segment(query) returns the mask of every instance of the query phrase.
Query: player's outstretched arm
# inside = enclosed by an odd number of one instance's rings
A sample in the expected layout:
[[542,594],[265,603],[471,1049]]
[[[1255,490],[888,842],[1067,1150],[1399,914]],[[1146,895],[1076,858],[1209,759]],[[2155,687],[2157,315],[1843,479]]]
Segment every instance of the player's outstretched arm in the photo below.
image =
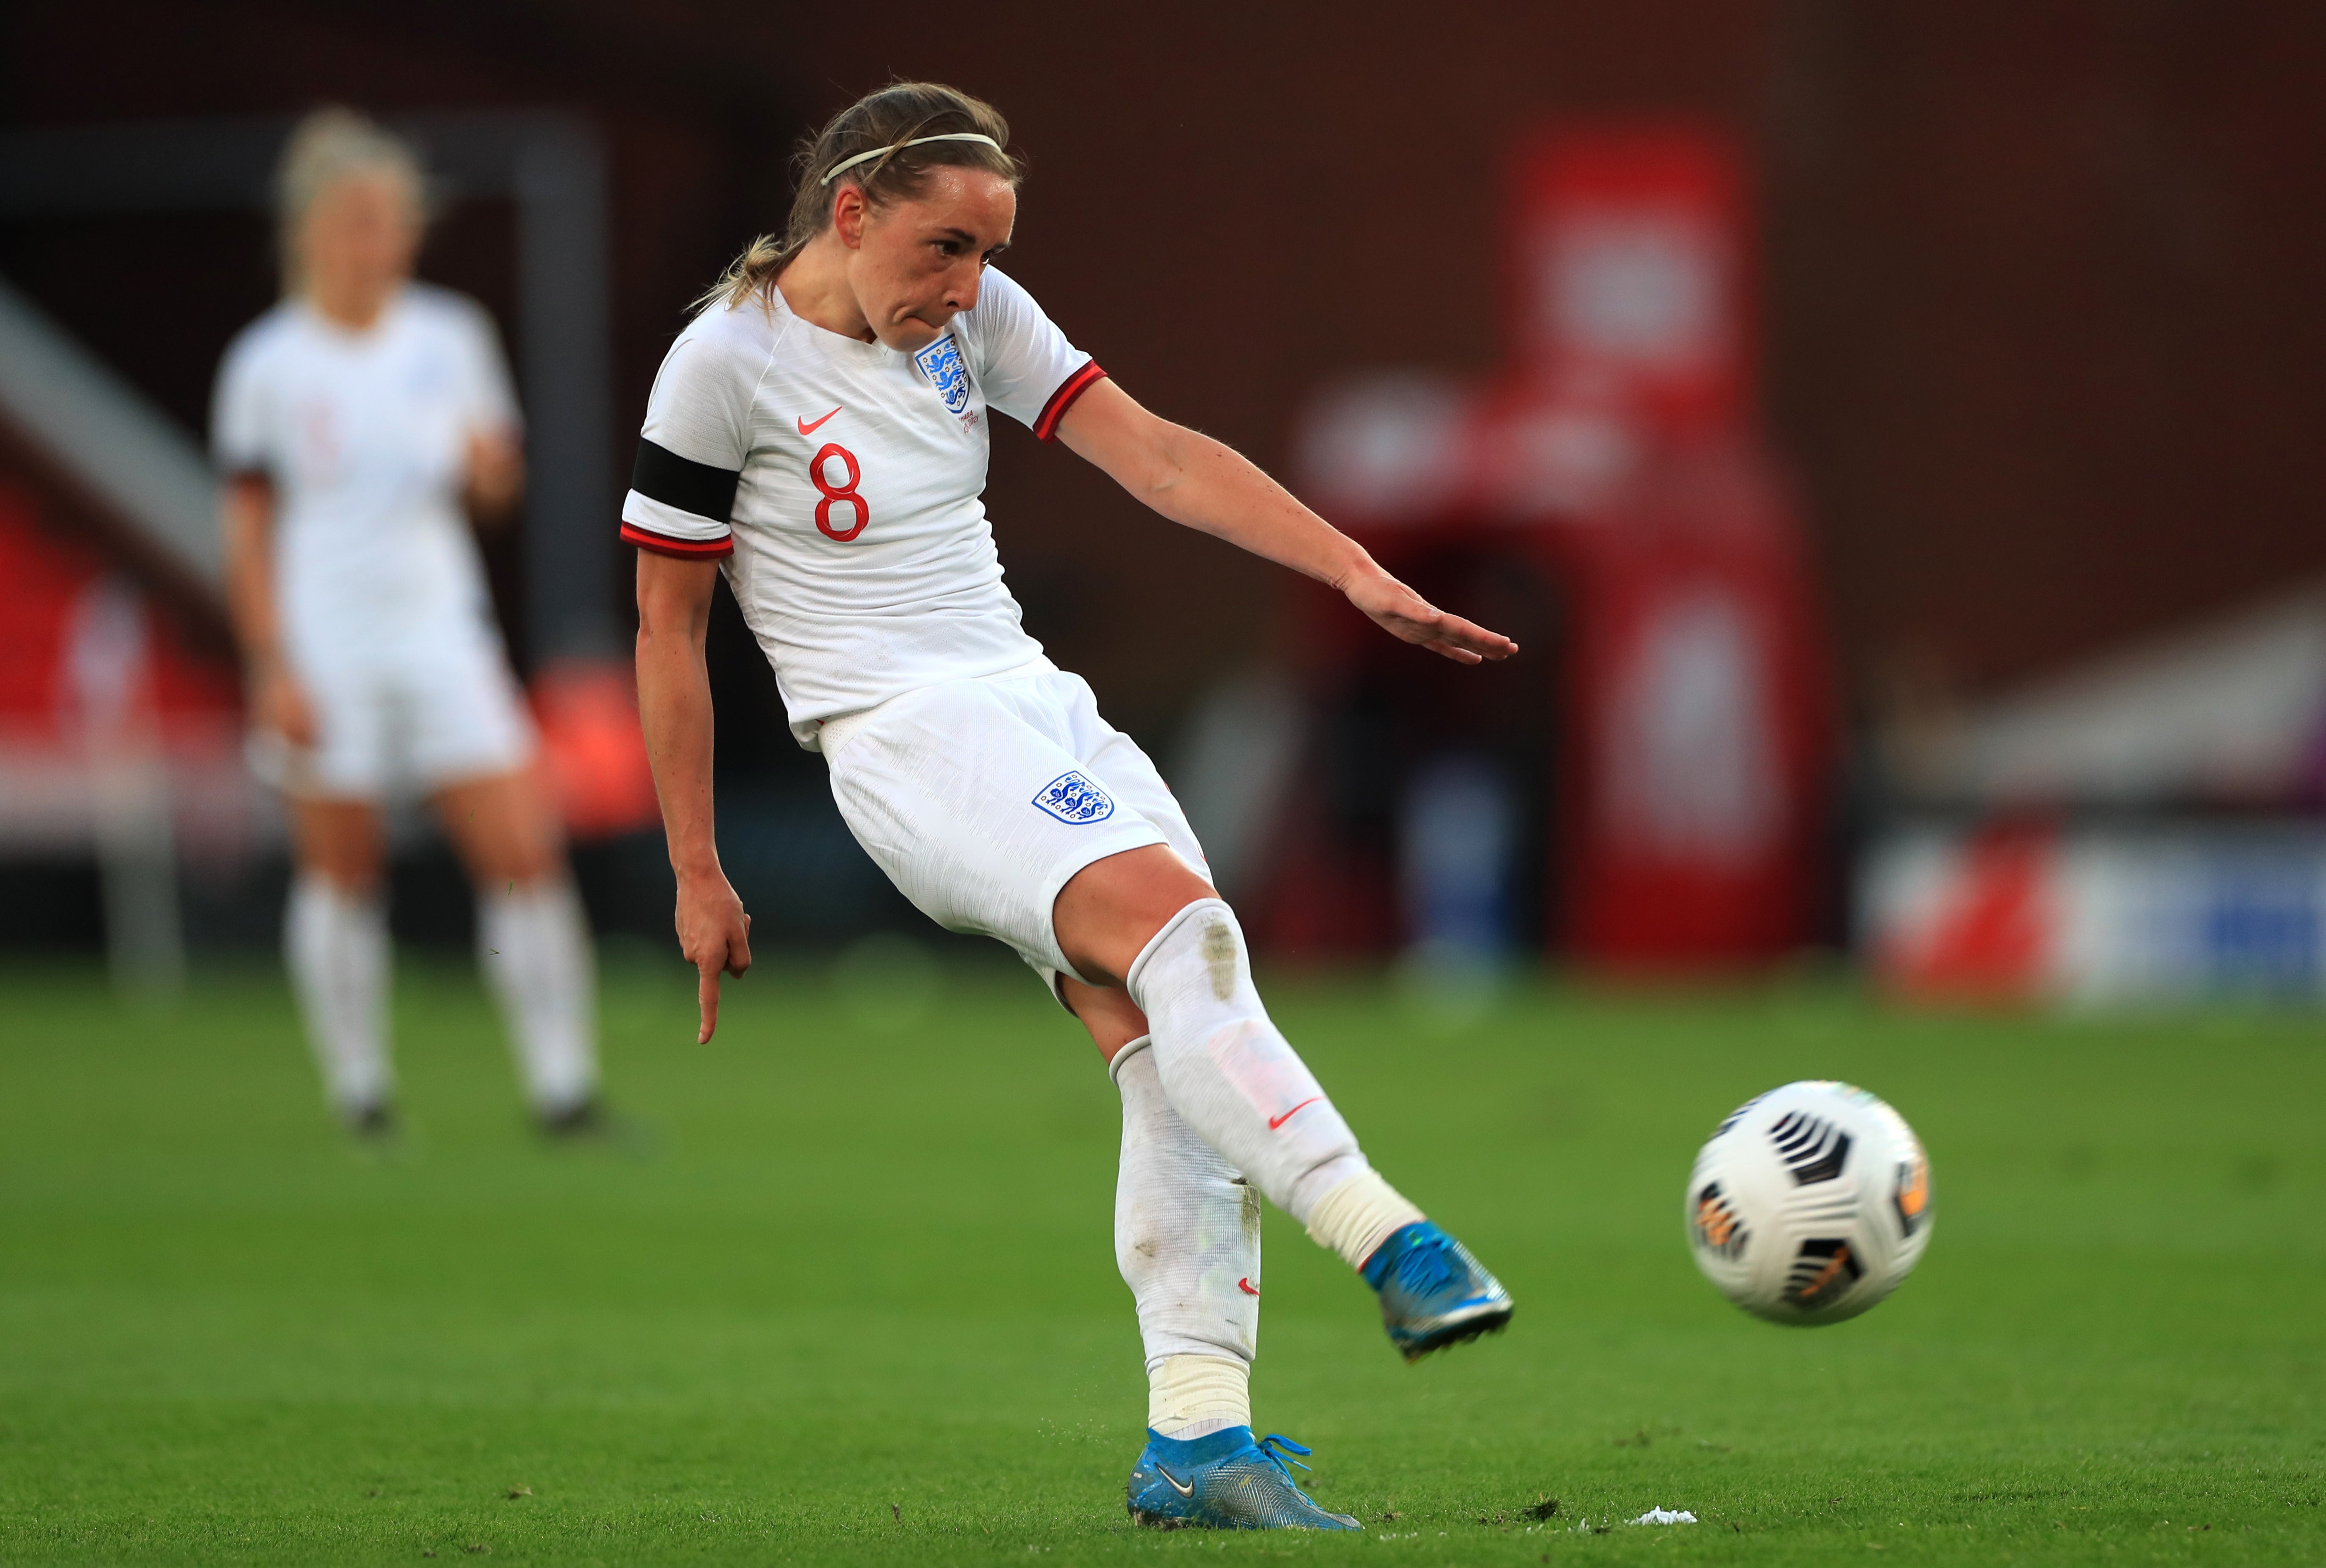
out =
[[636,669],[641,719],[676,883],[675,928],[684,955],[698,970],[699,1044],[708,1042],[716,1030],[721,972],[741,976],[751,965],[748,940],[751,921],[720,866],[715,842],[712,787],[713,715],[703,650],[717,562],[680,560],[641,550],[637,555],[637,592],[639,623],[636,646]]
[[1512,640],[1435,608],[1380,567],[1363,548],[1310,510],[1252,463],[1223,443],[1152,414],[1110,380],[1095,383],[1073,404],[1057,426],[1059,439],[1166,518],[1207,533],[1327,583],[1391,634],[1456,662],[1472,664],[1507,658],[1519,650]]

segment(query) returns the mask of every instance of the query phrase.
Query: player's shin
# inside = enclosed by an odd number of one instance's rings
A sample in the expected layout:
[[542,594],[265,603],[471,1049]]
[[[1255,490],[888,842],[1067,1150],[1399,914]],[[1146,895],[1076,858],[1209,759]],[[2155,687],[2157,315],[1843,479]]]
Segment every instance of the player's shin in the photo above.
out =
[[322,876],[302,872],[293,882],[285,919],[285,953],[311,1044],[334,1108],[359,1125],[386,1115],[394,1089],[386,1030],[386,995],[389,968],[389,943],[383,908],[376,896],[350,894]]
[[550,877],[505,892],[488,887],[480,894],[478,929],[479,960],[502,1010],[531,1106],[544,1118],[554,1119],[590,1104],[596,1088],[594,1001],[595,978],[589,932],[580,902],[569,880]]
[[1255,1352],[1260,1293],[1260,1217],[1258,1195],[1219,1155],[1179,1118],[1162,1090],[1149,1037],[1140,1037],[1118,1051],[1110,1069],[1122,1096],[1124,1121],[1114,1225],[1118,1264],[1136,1302],[1150,1387],[1149,1427],[1161,1437],[1188,1441],[1250,1424],[1249,1371]]
[[1158,1078],[1173,1108],[1196,1134],[1354,1267],[1361,1267],[1391,1235],[1424,1216],[1372,1171],[1351,1131],[1301,1059],[1270,1019],[1251,980],[1246,940],[1225,902],[1204,898],[1183,908],[1149,942],[1129,971],[1126,988],[1149,1021]]

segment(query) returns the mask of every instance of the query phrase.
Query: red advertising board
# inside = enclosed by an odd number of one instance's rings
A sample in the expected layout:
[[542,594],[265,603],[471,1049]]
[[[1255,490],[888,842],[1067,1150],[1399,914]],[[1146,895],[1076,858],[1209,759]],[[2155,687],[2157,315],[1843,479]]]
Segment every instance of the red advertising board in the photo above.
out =
[[[1394,571],[1419,571],[1463,548],[1527,561],[1558,600],[1561,638],[1562,682],[1540,724],[1557,730],[1555,777],[1547,781],[1545,933],[1552,948],[1604,970],[1725,966],[1769,958],[1809,935],[1831,742],[1825,658],[1806,578],[1795,503],[1754,420],[1753,236],[1744,162],[1730,140],[1697,125],[1619,124],[1556,126],[1521,142],[1514,155],[1507,268],[1508,364],[1485,385],[1387,383],[1326,403],[1307,437],[1313,496]],[[1335,905],[1307,926],[1350,928],[1351,869],[1307,844],[1288,867],[1287,894]],[[1359,654],[1319,617],[1312,676],[1327,684]]]

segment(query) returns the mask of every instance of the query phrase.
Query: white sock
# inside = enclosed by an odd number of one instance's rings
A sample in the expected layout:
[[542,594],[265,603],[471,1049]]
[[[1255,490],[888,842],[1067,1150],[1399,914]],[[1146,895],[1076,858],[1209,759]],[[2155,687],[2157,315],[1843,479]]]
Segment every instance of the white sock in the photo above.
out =
[[321,875],[302,872],[293,882],[284,921],[285,954],[311,1044],[333,1106],[349,1115],[388,1104],[394,1085],[386,1042],[385,1001],[389,968],[389,945],[383,908],[377,897],[350,895]]
[[1307,1226],[1324,1197],[1370,1170],[1353,1134],[1298,1054],[1270,1021],[1252,983],[1244,938],[1231,909],[1216,898],[1190,903],[1162,927],[1130,967],[1126,988],[1149,1021],[1158,1076],[1173,1107],[1189,1126],[1272,1201]]
[[1123,1100],[1123,1133],[1115,1211],[1115,1241],[1119,1268],[1134,1295],[1150,1383],[1150,1426],[1168,1437],[1191,1438],[1249,1422],[1248,1372],[1256,1351],[1261,1281],[1260,1196],[1173,1110],[1158,1079],[1149,1036],[1125,1044],[1109,1066]]
[[554,1114],[572,1109],[593,1094],[597,1081],[594,1023],[595,975],[590,935],[578,896],[567,879],[551,877],[508,892],[486,888],[479,895],[478,930],[479,960],[502,1010],[530,1103],[538,1113]]
[[1306,1225],[1311,1239],[1336,1252],[1353,1268],[1361,1269],[1375,1250],[1395,1232],[1427,1217],[1370,1167],[1348,1178],[1325,1194],[1316,1205]]
[[1249,1363],[1237,1359],[1188,1354],[1167,1357],[1149,1369],[1149,1426],[1159,1436],[1188,1442],[1236,1426],[1250,1427]]

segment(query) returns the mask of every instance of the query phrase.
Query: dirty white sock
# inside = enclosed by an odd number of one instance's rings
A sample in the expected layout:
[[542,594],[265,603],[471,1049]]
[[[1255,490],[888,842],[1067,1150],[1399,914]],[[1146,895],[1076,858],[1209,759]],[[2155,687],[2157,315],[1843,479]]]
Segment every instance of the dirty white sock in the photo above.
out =
[[1237,1359],[1188,1354],[1169,1356],[1149,1369],[1149,1427],[1161,1437],[1190,1442],[1235,1426],[1250,1426],[1249,1362]]
[[1244,936],[1229,905],[1214,897],[1194,901],[1168,922],[1141,951],[1127,975],[1127,990],[1150,1023],[1158,1076],[1172,1106],[1189,1127],[1273,1202],[1306,1225],[1324,1196],[1369,1167],[1351,1131],[1301,1059],[1270,1021],[1252,983]]
[[376,895],[352,895],[321,875],[302,871],[293,882],[285,915],[285,955],[309,1039],[332,1105],[346,1115],[387,1105],[395,1089],[386,1040],[386,1000],[390,959],[384,908]]
[[478,930],[479,961],[499,1004],[530,1104],[539,1114],[553,1115],[578,1106],[595,1092],[597,1080],[594,1010],[595,977],[591,940],[582,905],[569,880],[552,877],[507,892],[492,887],[479,892]]
[[[1142,1036],[1119,1050],[1109,1067],[1123,1099],[1123,1132],[1115,1211],[1115,1241],[1119,1268],[1133,1293],[1154,1399],[1177,1401],[1169,1426],[1149,1422],[1167,1436],[1197,1436],[1239,1423],[1225,1416],[1241,1407],[1246,1371],[1256,1352],[1261,1283],[1260,1195],[1173,1110],[1158,1080],[1149,1037]],[[1223,1394],[1225,1362],[1236,1367],[1233,1398]]]

